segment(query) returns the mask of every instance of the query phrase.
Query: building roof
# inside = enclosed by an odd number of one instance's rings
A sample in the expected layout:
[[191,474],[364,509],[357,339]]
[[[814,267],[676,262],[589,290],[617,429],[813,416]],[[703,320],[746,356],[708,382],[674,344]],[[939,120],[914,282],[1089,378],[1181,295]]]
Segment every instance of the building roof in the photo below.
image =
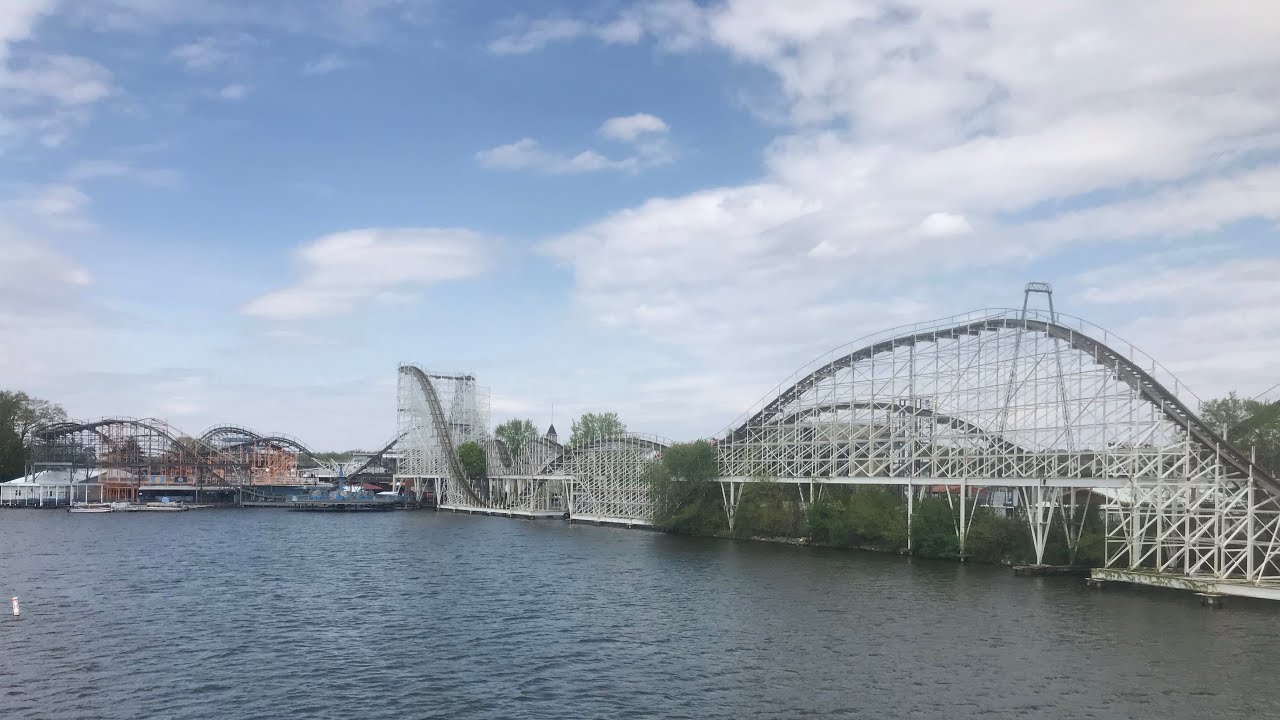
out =
[[99,468],[87,469],[82,468],[77,470],[44,470],[8,481],[3,484],[10,485],[34,486],[53,485],[66,485],[72,483],[98,482],[102,480],[113,479],[133,479],[133,475],[126,471],[118,469],[103,469]]

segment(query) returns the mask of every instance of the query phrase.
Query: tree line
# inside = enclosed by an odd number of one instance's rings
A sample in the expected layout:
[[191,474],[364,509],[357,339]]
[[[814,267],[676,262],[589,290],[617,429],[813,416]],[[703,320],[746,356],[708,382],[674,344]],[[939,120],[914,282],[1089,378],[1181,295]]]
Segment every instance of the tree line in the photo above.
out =
[[[585,413],[572,422],[571,435],[566,445],[571,446],[584,444],[591,441],[620,435],[626,432],[626,426],[615,412]],[[539,430],[530,418],[512,418],[498,425],[493,434],[503,443],[512,458],[518,457],[522,451],[534,444],[539,439]],[[466,475],[473,480],[487,477],[489,471],[487,456],[483,447],[476,442],[464,442],[457,447],[458,458]]]
[[25,475],[33,433],[38,426],[66,420],[66,413],[60,405],[19,391],[0,390],[0,483]]
[[[615,412],[593,413],[589,412],[572,421],[570,438],[565,444],[570,446],[579,445],[595,440],[626,434],[626,426]],[[501,423],[495,430],[495,436],[503,442],[514,457],[538,439],[540,433],[531,419],[515,418]]]

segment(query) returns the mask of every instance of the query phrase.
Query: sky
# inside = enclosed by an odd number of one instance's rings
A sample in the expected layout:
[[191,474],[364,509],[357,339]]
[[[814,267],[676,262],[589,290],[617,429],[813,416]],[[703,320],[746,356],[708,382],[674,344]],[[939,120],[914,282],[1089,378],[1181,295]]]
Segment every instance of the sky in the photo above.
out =
[[1251,0],[1073,1],[654,0],[591,2],[409,0],[0,0],[0,385],[60,402],[72,417],[157,417],[191,434],[222,422],[293,435],[317,449],[376,447],[394,434],[398,363],[473,372],[491,392],[492,422],[518,416],[565,429],[580,412],[617,411],[631,430],[680,439],[714,436],[796,369],[832,348],[884,329],[981,308],[1020,306],[1026,281],[1052,282],[1058,310],[1103,326],[1159,360],[1201,397],[1268,392],[1280,378],[1280,3]]

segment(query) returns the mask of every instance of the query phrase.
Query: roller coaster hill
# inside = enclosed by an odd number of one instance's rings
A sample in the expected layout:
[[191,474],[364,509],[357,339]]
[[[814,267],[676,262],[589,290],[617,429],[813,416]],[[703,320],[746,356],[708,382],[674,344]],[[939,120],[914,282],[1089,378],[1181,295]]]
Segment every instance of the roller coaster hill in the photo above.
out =
[[337,477],[345,477],[348,486],[357,484],[378,489],[389,488],[395,459],[389,455],[392,443],[376,452],[363,454],[346,463],[336,463],[319,457],[298,439],[280,434],[262,434],[240,426],[217,425],[196,436],[184,434],[160,419],[115,417],[86,421],[68,421],[38,428],[34,434],[28,477],[39,480],[42,485],[66,487],[66,493],[55,493],[55,499],[69,502],[122,501],[140,502],[165,498],[204,504],[283,504],[289,496],[334,484]]
[[[1027,522],[1037,562],[1043,564],[1050,531],[1065,536],[1074,553],[1088,517],[1103,516],[1105,543],[1103,567],[1093,569],[1094,582],[1117,581],[1280,599],[1280,482],[1198,416],[1199,398],[1157,361],[1103,328],[1055,312],[1048,284],[1028,284],[1022,308],[983,310],[882,332],[841,347],[800,369],[713,439],[726,524],[733,530],[739,501],[754,482],[791,485],[802,509],[821,499],[831,486],[875,486],[899,493],[910,528],[914,505],[927,495],[947,497],[962,558],[974,517],[996,497],[1010,498],[1013,513]],[[575,521],[649,527],[654,522],[654,504],[646,474],[672,443],[658,436],[627,434],[564,446],[546,438],[513,450],[487,434],[487,395],[470,374],[436,373],[408,363],[399,368],[400,475],[407,481],[434,485],[441,509],[522,517],[568,517]],[[490,475],[469,479],[456,454],[459,444],[471,442],[485,447]],[[1048,311],[1028,308],[1031,296],[1048,295]]]

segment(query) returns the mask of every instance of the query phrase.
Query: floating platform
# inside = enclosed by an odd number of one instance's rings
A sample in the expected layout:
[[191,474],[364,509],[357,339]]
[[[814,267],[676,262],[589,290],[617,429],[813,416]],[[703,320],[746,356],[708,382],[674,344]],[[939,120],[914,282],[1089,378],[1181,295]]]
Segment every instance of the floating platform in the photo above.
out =
[[438,505],[437,510],[493,516],[534,519],[566,519],[567,510],[531,510],[509,509],[498,509],[459,505]]
[[601,526],[613,526],[631,528],[653,529],[652,521],[638,520],[633,518],[586,515],[571,515],[568,520],[572,524],[587,524]]
[[1092,571],[1091,566],[1067,565],[1036,565],[1019,565],[1013,567],[1015,576],[1030,577],[1059,577],[1063,576],[1074,577],[1089,577]]
[[[1102,582],[1122,582],[1153,587],[1192,591],[1202,599],[1202,604],[1218,608],[1221,604],[1220,596],[1231,596],[1280,601],[1280,581],[1253,582],[1167,574],[1155,572],[1096,568],[1091,572],[1090,581],[1095,584]],[[1214,599],[1212,603],[1204,601],[1205,597]]]
[[366,512],[389,511],[396,509],[398,502],[376,499],[346,498],[338,499],[306,499],[289,500],[287,504],[288,509],[298,511],[323,512]]

